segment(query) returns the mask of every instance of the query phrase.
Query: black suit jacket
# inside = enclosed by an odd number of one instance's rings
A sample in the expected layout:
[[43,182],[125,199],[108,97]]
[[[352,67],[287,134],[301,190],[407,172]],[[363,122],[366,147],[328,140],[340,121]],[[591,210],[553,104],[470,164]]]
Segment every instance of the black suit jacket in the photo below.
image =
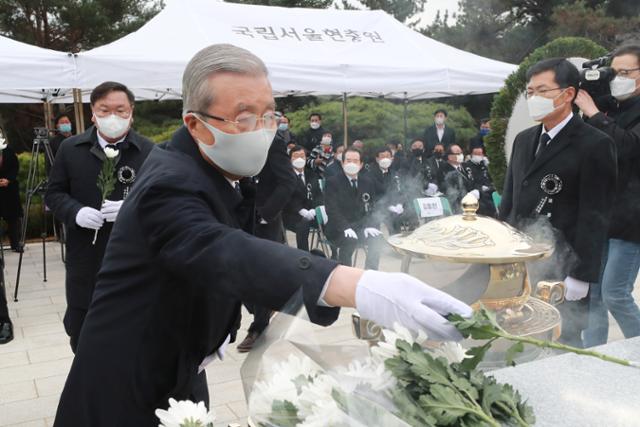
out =
[[407,202],[407,194],[403,191],[404,187],[404,181],[401,173],[396,169],[394,163],[385,174],[382,170],[374,161],[367,172],[367,176],[371,178],[375,183],[377,187],[376,190],[378,202],[382,209],[395,204]]
[[446,149],[452,144],[456,144],[456,137],[455,130],[446,125],[445,124],[444,132],[441,142],[438,138],[436,127],[435,124],[425,129],[424,135],[425,151],[426,155],[430,155],[438,142],[442,143]]
[[294,190],[292,195],[284,210],[283,215],[284,224],[289,228],[293,228],[302,219],[298,212],[302,209],[313,209],[323,204],[323,197],[319,182],[320,178],[307,166],[304,171],[304,183],[298,178],[297,173],[294,171],[296,181]]
[[349,180],[345,174],[336,175],[326,179],[325,206],[328,219],[326,229],[329,239],[336,240],[344,235],[344,230],[351,228],[356,232],[368,227],[380,227],[380,218],[376,211],[378,194],[375,182],[361,172],[358,176],[358,187],[356,192],[352,187]]
[[168,398],[188,399],[198,375],[198,367],[203,359],[219,347],[232,329],[243,301],[278,310],[299,290],[312,322],[324,325],[333,323],[340,309],[318,306],[317,302],[325,282],[337,263],[284,245],[250,236],[240,228],[252,224],[253,199],[240,197],[221,173],[204,160],[188,131],[182,126],[165,149],[155,148],[140,173],[136,186],[124,202],[113,230],[99,275],[92,303],[82,329],[78,349],[63,391],[54,425],[58,427],[107,426],[155,427],[159,423],[154,414],[156,408],[168,406]]
[[[96,128],[92,126],[85,133],[65,139],[58,149],[49,177],[49,183],[45,198],[46,205],[51,209],[56,219],[66,225],[66,272],[67,302],[69,306],[85,309],[89,306],[96,278],[113,225],[111,222],[105,222],[98,233],[96,243],[92,244],[94,230],[83,228],[76,225],[75,218],[81,208],[86,206],[101,210],[101,194],[96,184],[105,156],[98,142]],[[125,139],[127,147],[122,149],[116,165],[116,171],[132,170],[138,175],[143,163],[154,146],[150,140],[130,130]],[[117,180],[114,191],[106,198],[113,201],[123,199],[126,188],[135,186],[137,178],[129,184]]]
[[467,193],[475,189],[472,173],[472,171],[462,163],[460,171],[447,162],[443,162],[438,172],[438,184],[439,189],[446,197],[450,204],[453,213],[462,213],[461,201]]
[[577,258],[563,269],[563,273],[580,280],[593,283],[599,280],[603,247],[606,240],[617,174],[616,169],[615,148],[610,137],[586,123],[576,115],[567,124],[550,142],[548,147],[536,158],[535,153],[542,127],[538,125],[525,130],[516,136],[506,178],[499,213],[500,218],[519,228],[525,228],[534,220],[542,216],[548,218],[552,227],[560,233],[557,250],[561,251],[561,245],[566,242]]

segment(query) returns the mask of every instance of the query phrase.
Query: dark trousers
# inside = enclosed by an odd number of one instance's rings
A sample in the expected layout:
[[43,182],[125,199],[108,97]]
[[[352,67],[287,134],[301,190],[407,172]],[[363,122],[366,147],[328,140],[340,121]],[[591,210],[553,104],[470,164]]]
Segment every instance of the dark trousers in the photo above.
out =
[[359,244],[361,244],[365,247],[367,251],[365,263],[365,269],[377,270],[379,265],[380,251],[383,243],[383,239],[382,235],[375,237],[369,237],[365,238],[363,231],[357,231],[358,239],[347,238],[343,236],[332,241],[338,248],[338,262],[343,265],[352,266],[352,257]]
[[206,371],[203,370],[197,377],[194,381],[191,394],[188,399],[196,403],[203,401],[208,410],[210,408],[209,395],[207,383]]
[[4,278],[4,271],[3,266],[4,260],[0,258],[0,322],[10,321],[8,310],[7,293]]
[[20,221],[16,218],[17,219],[6,220],[7,224],[7,235],[9,238],[11,249],[15,249],[19,248],[20,242]]
[[315,223],[314,221],[309,221],[303,218],[302,218],[293,224],[289,224],[285,227],[296,234],[296,244],[297,248],[305,251],[309,251],[309,235],[311,230]]

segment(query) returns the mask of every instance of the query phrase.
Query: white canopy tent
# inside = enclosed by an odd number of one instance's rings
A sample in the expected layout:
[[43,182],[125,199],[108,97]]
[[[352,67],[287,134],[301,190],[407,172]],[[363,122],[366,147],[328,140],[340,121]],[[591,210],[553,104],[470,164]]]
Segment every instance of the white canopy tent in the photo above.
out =
[[410,29],[382,11],[363,11],[287,8],[235,4],[205,0],[171,1],[164,10],[137,31],[109,44],[77,55],[77,86],[85,91],[106,80],[120,81],[128,86],[142,99],[174,99],[180,97],[182,73],[189,59],[200,49],[213,43],[229,43],[246,48],[261,57],[268,67],[274,91],[277,96],[339,94],[419,99],[456,95],[489,93],[498,91],[509,74],[515,70],[515,66],[475,55],[432,40]]
[[71,93],[71,89],[76,87],[76,73],[75,58],[70,54],[42,48],[19,42],[0,36],[0,84],[0,103],[37,103],[51,101],[65,93]]

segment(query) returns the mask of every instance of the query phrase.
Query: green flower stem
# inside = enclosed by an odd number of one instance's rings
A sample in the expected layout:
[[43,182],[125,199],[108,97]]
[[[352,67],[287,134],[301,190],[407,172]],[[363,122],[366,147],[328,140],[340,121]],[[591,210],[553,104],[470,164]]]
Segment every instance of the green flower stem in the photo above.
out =
[[499,337],[515,342],[520,342],[533,345],[542,348],[550,348],[573,353],[597,358],[606,361],[629,367],[640,368],[640,364],[630,361],[612,356],[606,355],[595,351],[583,349],[551,341],[546,341],[534,338],[523,336],[517,336],[510,334],[500,327],[495,333]]
[[517,422],[519,426],[524,427],[530,427],[531,425],[521,418],[517,408],[511,408],[503,402],[498,401],[497,405],[502,407],[503,409],[509,413],[512,413],[513,416]]
[[475,410],[468,407],[462,407],[444,404],[440,405],[430,404],[424,404],[425,407],[431,408],[454,409],[467,412],[472,413],[476,415],[494,427],[501,427],[500,423],[496,422],[492,417],[487,415],[482,409],[478,410]]

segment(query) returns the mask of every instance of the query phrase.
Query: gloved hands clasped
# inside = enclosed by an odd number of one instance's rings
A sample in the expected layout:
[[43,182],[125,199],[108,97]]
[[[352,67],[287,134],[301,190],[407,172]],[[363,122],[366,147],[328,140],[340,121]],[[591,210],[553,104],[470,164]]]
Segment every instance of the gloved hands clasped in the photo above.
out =
[[102,207],[100,211],[105,221],[110,222],[115,222],[117,216],[124,200],[113,201],[109,200],[105,200],[102,205]]
[[101,212],[96,209],[89,207],[83,207],[77,212],[75,220],[77,225],[80,227],[95,230],[97,230],[101,228],[104,222],[104,218]]

